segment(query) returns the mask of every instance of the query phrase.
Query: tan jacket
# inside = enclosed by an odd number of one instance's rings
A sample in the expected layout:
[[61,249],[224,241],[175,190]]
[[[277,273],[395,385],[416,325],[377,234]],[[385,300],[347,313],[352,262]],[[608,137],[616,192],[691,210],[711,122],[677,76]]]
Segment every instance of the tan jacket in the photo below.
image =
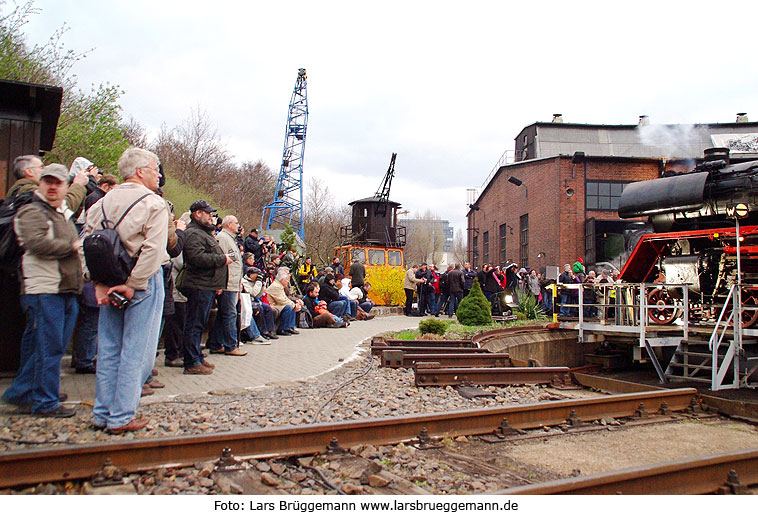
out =
[[410,267],[405,274],[404,283],[403,285],[404,289],[415,290],[418,283],[421,283],[421,279],[415,278],[415,271]]
[[123,182],[115,187],[89,209],[86,221],[85,233],[89,234],[93,231],[101,228],[103,217],[103,208],[109,220],[116,222],[130,205],[145,193],[150,194],[131,209],[118,228],[119,235],[123,245],[130,256],[139,256],[135,266],[126,282],[128,286],[136,290],[146,290],[147,282],[170,258],[167,252],[168,228],[169,219],[167,206],[163,199],[146,187],[136,183]]
[[[50,206],[39,191],[35,191],[34,202],[21,207],[14,220],[14,227],[20,244],[25,250],[22,259],[22,271],[23,277],[21,294],[63,294],[67,293],[80,294],[82,287],[81,250],[73,251],[73,244],[79,238],[74,225],[65,215],[63,203],[57,210]],[[79,185],[81,192],[85,193],[84,186]]]
[[241,287],[242,269],[242,263],[240,250],[235,237],[227,231],[222,229],[216,236],[216,239],[225,254],[236,254],[234,261],[227,266],[228,272],[228,278],[226,291],[235,292],[239,292]]
[[279,280],[275,280],[267,289],[268,300],[270,306],[280,312],[285,306],[289,305],[294,309],[296,305],[287,295],[283,286]]

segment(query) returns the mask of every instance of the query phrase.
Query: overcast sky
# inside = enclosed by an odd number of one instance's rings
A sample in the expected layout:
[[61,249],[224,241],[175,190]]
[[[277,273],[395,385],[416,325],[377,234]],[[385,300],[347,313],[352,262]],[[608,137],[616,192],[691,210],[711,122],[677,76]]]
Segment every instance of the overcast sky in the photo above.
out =
[[32,18],[26,30],[32,42],[43,41],[64,22],[71,28],[63,39],[68,47],[81,51],[95,48],[75,69],[81,87],[108,81],[127,91],[121,100],[124,112],[154,131],[164,122],[172,127],[188,117],[193,106],[206,109],[237,161],[262,159],[277,172],[280,164],[289,99],[300,67],[307,68],[309,115],[303,179],[322,178],[340,203],[373,195],[386,171],[392,151],[398,153],[391,197],[413,213],[429,209],[459,228],[465,228],[466,188],[480,186],[505,150],[514,149],[513,139],[522,128],[536,121],[549,121],[553,113],[563,113],[566,123],[635,124],[640,113],[650,115],[652,124],[734,122],[735,113],[745,111],[751,120],[758,119],[758,69],[755,65],[754,2],[495,2],[363,2],[293,1],[244,2],[36,0],[43,13]]

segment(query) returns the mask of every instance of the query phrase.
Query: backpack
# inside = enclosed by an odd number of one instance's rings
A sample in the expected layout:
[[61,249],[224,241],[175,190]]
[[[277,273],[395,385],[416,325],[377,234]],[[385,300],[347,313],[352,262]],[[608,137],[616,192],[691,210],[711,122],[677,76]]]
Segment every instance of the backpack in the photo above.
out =
[[127,280],[137,260],[129,256],[123,245],[116,229],[131,209],[138,203],[152,193],[148,193],[143,195],[130,205],[115,224],[107,218],[103,203],[101,207],[103,218],[100,224],[102,228],[94,231],[83,240],[83,247],[86,264],[89,271],[91,281],[113,286],[124,284]]
[[0,266],[16,269],[18,265],[24,250],[19,244],[17,236],[14,227],[14,219],[19,209],[25,205],[33,202],[34,191],[24,191],[12,197],[7,198],[0,203]]
[[310,312],[307,308],[303,307],[297,314],[297,322],[298,328],[303,329],[313,328],[313,319]]
[[439,287],[441,292],[447,294],[448,294],[449,289],[448,276],[449,276],[448,272],[445,272],[439,275]]

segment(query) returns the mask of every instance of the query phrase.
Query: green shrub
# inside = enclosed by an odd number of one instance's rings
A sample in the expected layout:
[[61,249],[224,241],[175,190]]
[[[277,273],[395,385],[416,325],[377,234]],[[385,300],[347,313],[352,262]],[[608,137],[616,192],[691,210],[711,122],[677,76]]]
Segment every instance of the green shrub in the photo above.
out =
[[482,292],[478,278],[475,278],[470,292],[461,302],[458,308],[456,316],[459,322],[464,325],[488,325],[492,323],[491,309],[491,305]]
[[530,293],[526,293],[516,289],[516,297],[518,301],[517,305],[513,310],[518,319],[535,320],[544,320],[546,317],[542,307],[537,300],[535,296]]
[[516,316],[517,321],[526,321],[527,318],[526,317],[524,313],[517,310],[513,311],[515,316]]
[[438,335],[443,336],[447,328],[447,323],[439,320],[433,319],[427,319],[419,322],[419,330],[422,335],[429,333]]

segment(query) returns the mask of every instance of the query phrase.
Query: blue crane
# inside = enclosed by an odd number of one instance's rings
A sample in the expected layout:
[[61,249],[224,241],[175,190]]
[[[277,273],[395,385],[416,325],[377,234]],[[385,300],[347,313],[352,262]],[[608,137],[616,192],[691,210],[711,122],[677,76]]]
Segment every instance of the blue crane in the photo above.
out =
[[300,68],[290,102],[286,129],[282,161],[272,202],[264,207],[261,222],[261,229],[271,229],[273,224],[290,225],[303,242],[305,241],[303,210],[302,204],[303,200],[302,180],[304,151],[308,113],[306,72],[305,68]]

